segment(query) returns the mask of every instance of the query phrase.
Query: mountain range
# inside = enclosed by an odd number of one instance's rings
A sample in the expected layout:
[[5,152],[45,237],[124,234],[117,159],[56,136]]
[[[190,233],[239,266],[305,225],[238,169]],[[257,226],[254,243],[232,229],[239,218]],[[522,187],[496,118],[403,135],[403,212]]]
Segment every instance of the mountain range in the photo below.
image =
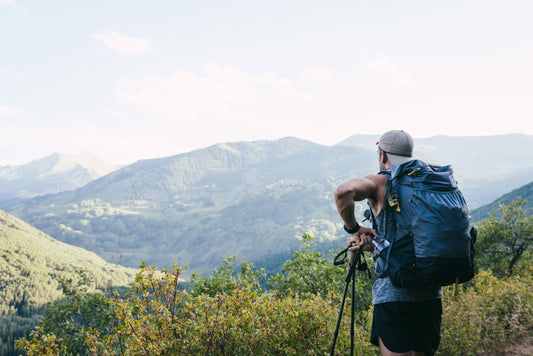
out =
[[527,216],[533,216],[533,181],[508,193],[503,195],[493,202],[471,211],[471,216],[473,221],[478,221],[488,217],[489,213],[496,212],[498,216],[498,212],[500,204],[508,205],[512,202],[518,197],[527,200],[524,206],[524,210]]
[[[463,192],[470,208],[476,208],[489,203],[508,192],[530,182],[533,178],[533,161],[530,156],[530,151],[533,147],[533,136],[521,134],[509,134],[493,136],[468,136],[460,137],[438,136],[415,139],[414,155],[423,160],[440,165],[451,164]],[[365,148],[374,146],[379,139],[378,135],[353,135],[337,145]]]
[[120,167],[111,164],[87,152],[76,155],[72,155],[56,153],[41,159],[36,160],[26,164],[17,166],[0,166],[0,203],[5,204],[12,204],[17,201],[45,194],[51,194],[74,189],[83,186],[88,183],[115,170]]
[[[141,260],[159,266],[170,266],[173,261],[190,266],[190,271],[205,273],[219,265],[225,255],[267,266],[280,266],[298,246],[298,238],[305,233],[315,236],[321,248],[342,245],[345,236],[333,200],[333,191],[340,182],[351,177],[374,173],[377,169],[376,142],[379,136],[355,135],[336,145],[326,146],[295,138],[288,138],[272,141],[225,143],[169,157],[139,161],[114,171],[73,190],[40,196],[12,204],[4,204],[4,209],[60,240],[95,252],[109,261],[133,267],[138,266]],[[415,153],[418,157],[436,163],[452,163],[461,187],[472,208],[491,202],[504,194],[533,180],[533,164],[526,154],[533,147],[533,137],[524,134],[480,137],[438,137],[416,140]],[[365,204],[356,204],[356,214],[361,217]]]

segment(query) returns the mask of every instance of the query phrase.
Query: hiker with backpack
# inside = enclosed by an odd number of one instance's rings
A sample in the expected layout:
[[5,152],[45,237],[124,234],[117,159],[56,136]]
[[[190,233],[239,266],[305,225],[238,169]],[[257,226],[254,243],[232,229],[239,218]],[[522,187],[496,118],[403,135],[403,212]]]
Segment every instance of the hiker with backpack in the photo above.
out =
[[[473,277],[473,243],[469,233],[468,209],[455,180],[450,166],[434,166],[413,158],[413,140],[409,134],[401,129],[384,133],[378,143],[378,158],[380,173],[359,178],[352,178],[339,185],[335,191],[335,201],[339,214],[344,222],[344,230],[351,235],[346,241],[351,251],[361,250],[374,252],[375,268],[377,279],[372,288],[372,303],[374,307],[371,336],[371,342],[380,348],[382,355],[434,355],[440,342],[442,286],[454,283],[463,283]],[[372,221],[372,228],[360,226],[354,214],[354,202],[367,200]]]

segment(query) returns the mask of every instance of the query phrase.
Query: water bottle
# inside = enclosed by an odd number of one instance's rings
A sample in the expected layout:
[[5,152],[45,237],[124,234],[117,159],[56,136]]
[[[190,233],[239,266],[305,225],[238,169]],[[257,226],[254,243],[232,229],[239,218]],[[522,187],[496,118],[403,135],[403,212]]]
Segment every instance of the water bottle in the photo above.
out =
[[374,257],[378,257],[381,253],[384,250],[390,245],[389,241],[383,238],[376,234],[372,240],[372,245],[373,243],[375,249],[374,256]]

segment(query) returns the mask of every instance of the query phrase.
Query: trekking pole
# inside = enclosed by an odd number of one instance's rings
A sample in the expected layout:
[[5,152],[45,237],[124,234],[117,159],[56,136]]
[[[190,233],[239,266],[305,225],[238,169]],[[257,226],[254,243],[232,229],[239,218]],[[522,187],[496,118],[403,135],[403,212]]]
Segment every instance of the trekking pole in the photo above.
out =
[[[355,313],[355,273],[356,272],[352,273],[352,281],[351,302],[351,323],[350,328],[351,348],[351,355],[354,355],[354,341],[355,335],[354,331]],[[360,259],[362,252],[361,251],[355,260],[356,261],[351,261],[352,266],[354,264],[358,265],[360,263]],[[354,257],[354,254],[352,253],[351,257]]]
[[[333,356],[337,340],[344,307],[346,297],[349,285],[352,280],[352,300],[351,323],[351,355],[353,355],[354,349],[354,312],[355,278],[355,271],[360,261],[362,250],[360,249],[350,255],[350,261],[349,270],[345,280],[345,285],[338,318],[334,335],[333,343],[330,355]],[[336,257],[334,261],[334,265],[340,265],[345,263],[349,246],[344,250],[339,253]],[[340,261],[338,260],[340,257],[344,257]]]

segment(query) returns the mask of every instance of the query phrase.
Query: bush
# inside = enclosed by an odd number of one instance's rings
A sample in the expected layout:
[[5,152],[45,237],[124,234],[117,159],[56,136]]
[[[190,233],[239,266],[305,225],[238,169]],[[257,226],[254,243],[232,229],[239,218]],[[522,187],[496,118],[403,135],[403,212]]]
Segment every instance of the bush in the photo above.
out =
[[518,198],[507,206],[500,202],[499,209],[499,216],[496,211],[490,214],[490,218],[483,220],[479,223],[479,240],[476,245],[477,253],[476,255],[478,264],[481,269],[490,269],[497,277],[510,276],[516,274],[530,276],[533,271],[533,262],[532,258],[533,248],[533,216],[527,216],[524,208],[527,201],[520,198]]
[[38,326],[30,335],[29,340],[21,340],[16,347],[25,349],[29,355],[49,354],[54,355],[59,354],[59,350],[62,350],[61,354],[70,355],[80,355],[87,354],[89,349],[86,343],[87,334],[91,329],[103,335],[114,333],[117,322],[113,309],[105,295],[99,292],[90,292],[88,286],[91,282],[85,273],[80,271],[78,280],[62,279],[59,282],[63,290],[64,299],[52,304],[48,304],[45,308],[45,316]]
[[243,286],[248,286],[254,290],[260,292],[264,292],[264,285],[267,278],[267,273],[265,269],[255,270],[253,263],[243,262],[239,270],[235,271],[231,263],[237,259],[234,257],[224,258],[223,265],[220,269],[216,269],[209,278],[203,277],[197,274],[192,274],[193,287],[191,293],[192,296],[197,296],[202,294],[206,294],[212,297],[219,293],[231,294],[233,290]]
[[[317,252],[311,236],[304,234],[300,242],[304,245],[296,251],[288,261],[284,263],[282,272],[270,278],[269,282],[271,289],[275,290],[285,296],[298,294],[303,298],[319,295],[325,297],[333,291],[337,293],[342,293],[345,283],[347,263],[343,266],[334,266],[333,262],[333,258],[329,259],[324,258],[321,253]],[[355,275],[356,279],[356,297],[357,311],[363,311],[368,309],[371,303],[371,285],[372,281],[368,278],[367,272],[361,271],[356,271]]]
[[[313,251],[310,238],[304,238],[305,246],[294,254],[292,259],[285,264],[283,273],[270,280],[277,289],[266,291],[262,288],[266,272],[254,270],[251,264],[244,263],[238,272],[231,265],[232,259],[226,259],[224,266],[209,278],[198,277],[193,295],[189,296],[180,286],[181,268],[175,265],[173,269],[158,270],[154,267],[143,264],[128,292],[122,297],[116,294],[111,299],[99,294],[90,293],[83,286],[83,278],[78,284],[66,283],[64,293],[68,296],[65,300],[47,308],[47,315],[29,339],[18,342],[28,354],[131,355],[145,354],[160,355],[274,355],[329,354],[340,307],[340,296],[345,274],[344,268],[335,267]],[[468,285],[464,285],[455,296],[453,287],[444,288],[442,338],[438,353],[442,355],[477,355],[501,353],[510,345],[519,343],[533,332],[533,278],[529,276],[515,276],[499,280],[489,272],[483,270]],[[378,355],[380,350],[369,343],[369,334],[372,309],[368,304],[369,288],[361,287],[359,280],[357,290],[354,352],[360,355]],[[336,348],[336,355],[348,354],[350,347],[350,301],[347,297]],[[314,280],[323,279],[329,283]]]
[[[137,277],[134,285],[124,300],[114,299],[113,303],[116,309],[118,318],[124,322],[114,335],[101,336],[97,331],[88,336],[92,355],[112,355],[116,353],[134,354],[183,355],[197,354],[214,355],[286,355],[327,353],[330,349],[338,311],[331,295],[325,298],[315,295],[302,299],[296,294],[279,299],[279,293],[263,293],[253,289],[253,285],[239,284],[229,293],[201,294],[186,301],[184,292],[177,292],[177,281],[181,270],[177,266],[171,271],[163,270],[159,273],[152,267],[144,265]],[[368,342],[368,312],[357,314],[356,331],[356,349],[359,354],[368,354],[373,351]],[[345,354],[349,346],[349,308],[347,308],[340,331],[337,349],[338,354]]]
[[445,288],[443,302],[443,315],[442,338],[438,354],[445,355],[480,355],[503,352],[509,345],[518,343],[533,331],[533,281],[531,277],[522,277],[516,276],[506,279],[498,279],[489,272],[483,270],[474,279],[470,288],[463,289],[455,296],[451,287]]

